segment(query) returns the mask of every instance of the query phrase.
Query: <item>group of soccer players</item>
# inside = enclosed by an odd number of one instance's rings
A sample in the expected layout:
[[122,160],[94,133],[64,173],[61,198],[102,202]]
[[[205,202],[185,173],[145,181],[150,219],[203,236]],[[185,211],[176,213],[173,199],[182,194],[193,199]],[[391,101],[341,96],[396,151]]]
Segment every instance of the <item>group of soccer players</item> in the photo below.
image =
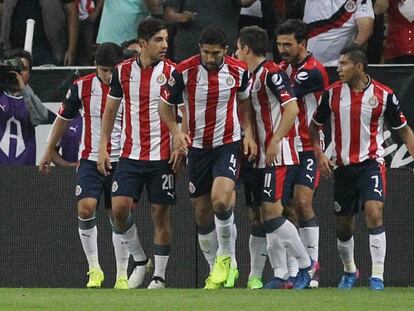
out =
[[[338,250],[344,266],[344,273],[338,287],[342,289],[351,289],[359,278],[353,255],[353,230],[354,216],[363,205],[369,231],[372,262],[371,290],[383,290],[383,275],[386,243],[382,215],[385,192],[385,169],[383,155],[383,129],[385,116],[393,128],[398,130],[410,153],[414,156],[414,136],[399,108],[398,100],[389,88],[370,78],[366,73],[367,59],[362,48],[352,46],[342,51],[338,69],[340,81],[329,87],[326,69],[306,50],[307,36],[306,24],[298,20],[288,20],[276,30],[277,47],[284,61],[279,65],[265,58],[268,39],[265,31],[257,26],[244,27],[240,33],[234,58],[226,55],[228,43],[223,30],[213,27],[204,29],[199,42],[200,53],[176,65],[165,58],[168,37],[165,22],[150,18],[140,22],[137,35],[142,49],[138,56],[122,62],[120,48],[111,42],[100,45],[96,57],[97,72],[78,79],[69,90],[50,135],[47,149],[40,163],[40,171],[46,174],[50,171],[51,153],[72,118],[82,113],[84,127],[79,155],[80,161],[76,176],[76,195],[78,202],[79,235],[89,266],[89,288],[101,287],[104,277],[98,258],[96,221],[95,214],[100,195],[104,192],[112,226],[117,269],[115,289],[136,288],[142,284],[151,262],[141,245],[131,212],[145,186],[151,206],[154,225],[154,274],[148,288],[165,288],[165,273],[171,246],[170,206],[175,203],[175,175],[186,158],[189,181],[189,192],[197,226],[199,245],[210,267],[210,274],[206,280],[205,289],[233,288],[239,275],[235,251],[237,232],[234,217],[235,185],[241,174],[251,195],[251,233],[249,243],[251,266],[247,288],[252,289],[268,288],[279,289],[317,287],[319,279],[318,269],[319,226],[312,204],[313,196],[319,180],[319,169],[324,176],[329,176],[334,164],[334,190]],[[329,118],[332,124],[332,138],[335,144],[333,157],[329,160],[323,153],[321,127]],[[262,276],[266,258],[266,253],[275,275],[264,285]],[[130,254],[134,261],[134,269],[128,280],[126,272]],[[183,124],[178,123],[178,109],[182,113]]]

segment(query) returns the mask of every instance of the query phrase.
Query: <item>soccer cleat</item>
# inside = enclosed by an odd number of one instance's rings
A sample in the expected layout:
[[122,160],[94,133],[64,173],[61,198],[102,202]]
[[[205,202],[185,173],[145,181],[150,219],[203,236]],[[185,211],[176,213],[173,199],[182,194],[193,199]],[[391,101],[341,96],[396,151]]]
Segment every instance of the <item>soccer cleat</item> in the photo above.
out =
[[239,272],[237,268],[230,268],[228,276],[226,282],[224,283],[224,287],[227,288],[234,288],[235,284],[239,276]]
[[129,289],[128,282],[127,278],[125,277],[121,277],[117,279],[115,285],[114,284],[114,289]]
[[128,284],[129,288],[136,288],[140,286],[144,280],[145,274],[150,272],[152,267],[152,263],[150,259],[148,257],[146,260],[138,262],[134,262],[133,267],[134,265],[134,269],[128,280]]
[[220,284],[225,282],[229,276],[230,268],[231,257],[229,256],[217,256],[215,260],[214,266],[212,272],[210,276],[212,282],[216,284]]
[[359,272],[357,268],[356,272],[352,273],[345,272],[343,275],[341,280],[338,286],[338,289],[344,290],[348,290],[352,288],[355,284],[357,280],[359,277]]
[[211,278],[211,273],[208,278],[207,278],[205,282],[205,286],[204,289],[219,289],[223,287],[222,283],[214,283]]
[[383,280],[382,280],[379,278],[378,278],[373,277],[369,278],[369,288],[372,290],[379,291],[384,290],[384,285]]
[[250,277],[247,283],[247,288],[252,290],[257,289],[259,289],[263,288],[263,283],[261,278],[257,277]]
[[292,289],[294,285],[291,281],[282,279],[277,277],[274,277],[262,288],[267,289]]
[[315,261],[311,260],[311,264],[308,268],[300,269],[297,275],[294,280],[294,288],[297,289],[304,289],[308,287],[309,287],[311,281],[317,270],[318,272],[319,268],[319,263]]
[[162,278],[158,276],[153,276],[153,277],[148,287],[148,289],[162,289],[166,287],[165,284],[165,280]]
[[[310,283],[309,288],[317,288],[319,287],[320,273],[320,269],[318,268],[315,272]],[[319,262],[318,265],[319,267]]]
[[99,268],[95,268],[88,271],[87,275],[89,275],[89,280],[87,284],[87,288],[100,288],[104,280],[104,276],[103,271]]

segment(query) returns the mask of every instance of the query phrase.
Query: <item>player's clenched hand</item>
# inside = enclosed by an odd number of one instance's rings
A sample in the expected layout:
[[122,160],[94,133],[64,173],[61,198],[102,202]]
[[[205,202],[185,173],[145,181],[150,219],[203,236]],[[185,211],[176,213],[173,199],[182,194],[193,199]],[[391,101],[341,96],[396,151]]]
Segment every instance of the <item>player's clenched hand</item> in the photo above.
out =
[[334,163],[331,161],[322,153],[317,156],[318,166],[323,177],[327,178],[331,175],[332,171],[332,166],[333,168]]
[[178,132],[178,133],[174,135],[173,142],[174,140],[174,146],[177,151],[186,153],[189,145],[191,144],[191,140],[188,134],[182,132]]
[[177,151],[179,150],[174,150],[171,154],[170,161],[167,163],[172,164],[172,169],[174,173],[178,173],[181,169],[183,166],[183,161],[185,158],[185,153],[181,152]]
[[244,155],[247,156],[248,154],[248,161],[252,161],[256,158],[257,152],[257,147],[256,143],[254,139],[251,135],[246,135],[243,140]]
[[272,141],[271,141],[266,150],[265,158],[265,162],[267,166],[271,166],[275,165],[276,161],[276,158],[279,151],[279,144]]
[[42,158],[39,163],[39,172],[43,175],[48,175],[50,172],[50,165],[52,161],[52,156],[50,152],[45,152]]
[[97,168],[100,173],[105,176],[108,176],[110,173],[110,171],[112,168],[110,160],[110,157],[106,149],[104,149],[99,151],[98,159],[97,164]]

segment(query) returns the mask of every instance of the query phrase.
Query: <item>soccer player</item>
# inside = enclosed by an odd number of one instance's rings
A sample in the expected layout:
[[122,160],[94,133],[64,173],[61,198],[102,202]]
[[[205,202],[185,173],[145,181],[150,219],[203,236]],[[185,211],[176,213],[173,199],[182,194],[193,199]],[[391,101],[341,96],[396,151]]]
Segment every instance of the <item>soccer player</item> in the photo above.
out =
[[[172,79],[162,94],[159,109],[161,118],[165,121],[174,137],[174,145],[182,151],[188,151],[189,190],[192,204],[194,209],[200,247],[207,261],[213,268],[206,282],[205,289],[217,289],[223,287],[229,278],[237,278],[238,273],[234,255],[236,234],[233,211],[231,207],[231,200],[238,173],[241,131],[237,110],[241,113],[245,134],[243,149],[245,154],[256,155],[256,149],[251,124],[251,107],[249,98],[250,82],[247,67],[243,62],[225,55],[227,50],[226,35],[220,28],[210,27],[203,30],[199,43],[200,53],[180,63],[172,74]],[[174,114],[174,106],[178,103],[182,94],[187,113],[188,125],[188,134],[179,130]]]
[[[239,59],[245,61],[253,75],[251,91],[251,98],[256,117],[256,124],[257,134],[260,143],[257,163],[256,180],[256,188],[261,189],[260,206],[260,215],[266,234],[267,249],[270,262],[274,271],[274,277],[266,284],[264,288],[293,288],[304,288],[308,286],[317,267],[317,262],[311,260],[304,247],[295,226],[282,215],[283,210],[282,197],[288,197],[292,187],[292,180],[295,175],[299,161],[293,138],[286,136],[294,124],[299,111],[296,98],[290,84],[288,76],[274,62],[265,60],[267,45],[267,36],[266,31],[257,26],[250,26],[242,29],[239,36],[236,54]],[[293,285],[288,279],[288,274],[285,273],[286,269],[280,269],[280,248],[284,248],[298,260],[299,272]]]
[[[39,171],[44,174],[49,173],[52,156],[58,143],[73,120],[81,113],[83,121],[82,138],[79,153],[80,162],[76,174],[76,189],[75,193],[77,201],[79,235],[89,266],[89,277],[88,288],[100,288],[104,280],[104,275],[99,263],[97,241],[96,210],[102,193],[105,197],[105,207],[110,211],[111,205],[111,190],[112,171],[106,176],[101,175],[97,169],[99,138],[101,130],[101,121],[109,88],[110,77],[115,65],[123,59],[122,48],[113,43],[102,43],[96,51],[96,73],[86,75],[75,81],[66,96],[58,113],[58,117],[53,126],[45,152],[39,164]],[[128,289],[127,272],[129,253],[119,234],[115,233],[114,226],[112,237],[114,246],[117,269],[116,282],[114,288],[119,289]],[[112,133],[111,139],[107,146],[111,156],[112,167],[115,168],[120,154],[121,119],[122,111],[118,110],[116,117],[116,124]],[[111,222],[114,215],[110,212]]]
[[[306,24],[299,20],[288,20],[277,28],[277,44],[278,50],[283,60],[280,65],[290,78],[291,84],[298,99],[299,112],[292,134],[296,136],[295,141],[299,154],[300,166],[294,181],[294,189],[293,198],[290,202],[297,215],[299,228],[299,233],[306,250],[313,261],[318,261],[319,237],[319,224],[312,205],[314,194],[319,181],[319,173],[316,160],[310,140],[308,127],[319,100],[329,83],[329,79],[326,71],[322,64],[315,59],[307,50],[308,33]],[[318,287],[319,281],[319,276],[317,272],[312,281],[311,287]],[[288,268],[294,266],[294,258],[288,257]]]
[[[367,59],[365,52],[357,46],[351,46],[342,50],[339,62],[338,72],[340,80],[329,87],[324,94],[310,125],[310,135],[322,176],[330,176],[334,165],[335,167],[333,174],[336,223],[337,248],[344,267],[344,273],[338,287],[342,289],[351,289],[358,278],[358,271],[354,261],[354,240],[353,236],[355,216],[361,205],[364,212],[369,234],[369,248],[371,253],[372,267],[372,274],[369,281],[369,287],[373,290],[384,290],[383,276],[386,247],[385,229],[383,223],[383,209],[386,192],[385,165],[383,156],[384,124],[385,118],[393,129],[398,131],[410,154],[414,156],[414,135],[401,111],[397,97],[391,89],[366,75]],[[319,142],[319,129],[327,120],[331,120],[333,148],[333,155],[331,160],[325,156]]]
[[138,37],[141,47],[141,52],[137,57],[126,60],[115,68],[111,81],[111,86],[103,119],[98,165],[99,172],[106,175],[111,168],[111,161],[106,147],[111,133],[117,111],[122,99],[122,104],[124,113],[122,126],[122,148],[121,157],[113,178],[112,191],[112,204],[116,230],[122,237],[134,259],[134,270],[129,279],[129,288],[135,288],[141,285],[150,262],[140,243],[136,226],[130,215],[133,199],[139,198],[145,185],[151,206],[152,219],[155,225],[154,246],[155,271],[151,282],[148,287],[152,289],[165,287],[165,273],[170,253],[171,245],[170,211],[169,206],[175,203],[175,181],[173,171],[182,159],[178,152],[172,152],[170,134],[167,127],[160,119],[158,112],[158,104],[161,90],[170,79],[170,75],[174,68],[174,64],[164,58],[167,48],[168,35],[165,23],[161,20],[150,18],[142,21],[138,27]]

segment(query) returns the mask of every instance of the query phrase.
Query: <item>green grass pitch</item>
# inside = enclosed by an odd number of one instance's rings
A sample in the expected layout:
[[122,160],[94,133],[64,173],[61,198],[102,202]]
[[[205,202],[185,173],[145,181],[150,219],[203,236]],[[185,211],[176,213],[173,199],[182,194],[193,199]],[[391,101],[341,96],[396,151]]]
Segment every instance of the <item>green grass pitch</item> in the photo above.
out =
[[80,289],[32,289],[0,288],[0,311],[49,310],[57,311],[64,310],[89,310],[93,311],[144,310],[205,310],[209,311],[218,310],[234,310],[265,311],[276,310],[280,311],[301,310],[311,311],[340,310],[361,311],[402,310],[407,311],[414,310],[414,288],[387,288],[382,292],[373,292],[366,288],[356,288],[349,291],[340,291],[328,288],[311,290],[261,290],[251,291],[244,289],[221,290],[181,289],[149,290],[144,289],[130,290],[118,290],[100,289],[96,290]]

